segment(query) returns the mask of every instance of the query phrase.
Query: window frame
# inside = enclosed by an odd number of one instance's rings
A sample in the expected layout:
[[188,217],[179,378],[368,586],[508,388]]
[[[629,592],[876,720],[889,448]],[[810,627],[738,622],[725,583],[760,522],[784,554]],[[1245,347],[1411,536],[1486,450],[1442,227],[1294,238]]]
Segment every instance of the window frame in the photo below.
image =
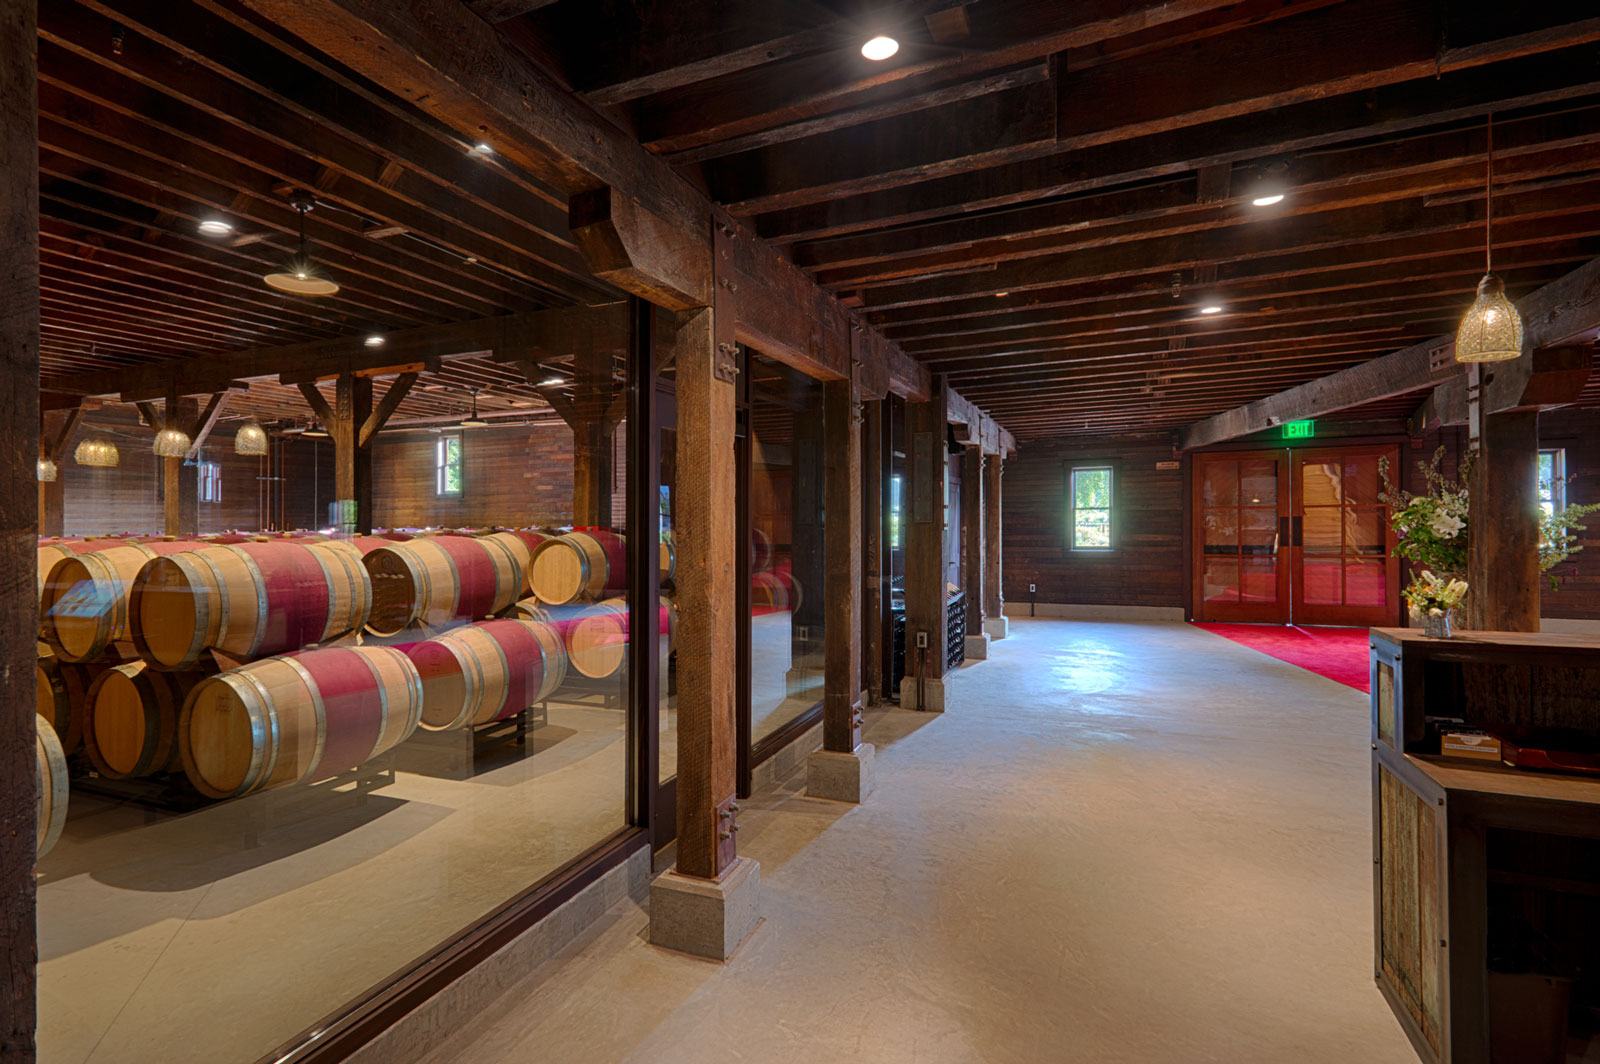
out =
[[[465,485],[464,444],[464,434],[460,432],[443,432],[436,438],[435,457],[435,497],[453,499],[463,497]],[[455,465],[457,486],[453,491],[446,487],[447,473],[451,463],[447,457],[449,449],[449,442],[453,439],[456,443]]]
[[221,466],[219,462],[201,459],[196,461],[197,473],[197,502],[211,504],[218,504],[222,503],[221,482]]
[[1566,507],[1565,447],[1542,447],[1537,451],[1535,474],[1541,514],[1545,514],[1545,506],[1547,502],[1544,491],[1539,483],[1539,468],[1545,456],[1550,454],[1552,465],[1551,488],[1548,502],[1550,506],[1550,514],[1561,512]]
[[[1116,461],[1107,460],[1081,460],[1067,463],[1065,482],[1066,494],[1066,540],[1069,553],[1087,555],[1106,555],[1117,552],[1119,526],[1117,498],[1119,474]],[[1077,507],[1075,501],[1075,482],[1079,472],[1095,472],[1104,471],[1108,476],[1110,498],[1105,509],[1108,546],[1079,545],[1077,541]],[[1097,512],[1099,507],[1084,509]]]

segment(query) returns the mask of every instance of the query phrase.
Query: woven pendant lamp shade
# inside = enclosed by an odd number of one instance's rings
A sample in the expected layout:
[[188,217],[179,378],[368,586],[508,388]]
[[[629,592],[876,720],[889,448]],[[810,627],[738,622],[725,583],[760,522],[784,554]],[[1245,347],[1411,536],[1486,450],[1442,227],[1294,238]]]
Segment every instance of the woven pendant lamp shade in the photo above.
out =
[[37,462],[37,479],[42,482],[56,482],[58,475],[58,470],[55,462],[46,457],[40,457]]
[[115,444],[108,440],[99,439],[81,441],[74,451],[74,459],[79,465],[98,468],[114,468],[120,464],[120,453]]
[[169,427],[161,430],[156,435],[153,448],[155,454],[165,458],[181,458],[186,456],[192,445],[192,439],[181,430]]
[[258,421],[252,419],[247,421],[237,430],[234,440],[235,453],[242,455],[257,456],[266,455],[268,448],[268,438],[264,429]]
[[1515,307],[1506,295],[1503,283],[1496,275],[1488,274],[1480,282],[1474,304],[1461,321],[1456,337],[1455,360],[1461,363],[1484,363],[1514,360],[1521,355],[1523,343],[1523,322]]

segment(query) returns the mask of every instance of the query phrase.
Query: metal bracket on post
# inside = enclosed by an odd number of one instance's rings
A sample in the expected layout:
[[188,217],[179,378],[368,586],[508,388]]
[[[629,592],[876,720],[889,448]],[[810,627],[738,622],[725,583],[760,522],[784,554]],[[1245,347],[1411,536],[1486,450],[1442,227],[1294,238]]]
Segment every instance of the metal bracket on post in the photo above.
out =
[[739,807],[736,798],[731,797],[718,805],[716,810],[717,848],[716,868],[719,873],[733,863],[737,855],[736,836],[738,829],[736,818]]
[[723,341],[716,344],[714,365],[713,369],[715,378],[724,382],[732,383],[737,380],[739,369],[738,344],[731,341]]

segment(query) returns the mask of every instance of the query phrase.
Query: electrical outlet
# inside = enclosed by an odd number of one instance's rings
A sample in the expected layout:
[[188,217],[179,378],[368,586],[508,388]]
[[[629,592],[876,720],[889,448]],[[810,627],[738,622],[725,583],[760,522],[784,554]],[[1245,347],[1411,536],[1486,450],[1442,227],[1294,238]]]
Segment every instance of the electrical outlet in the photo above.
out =
[[1030,582],[1029,587],[1029,593],[1032,594],[1036,593],[1036,585]]
[[916,634],[916,649],[926,649],[928,646],[928,633],[925,631],[918,631]]

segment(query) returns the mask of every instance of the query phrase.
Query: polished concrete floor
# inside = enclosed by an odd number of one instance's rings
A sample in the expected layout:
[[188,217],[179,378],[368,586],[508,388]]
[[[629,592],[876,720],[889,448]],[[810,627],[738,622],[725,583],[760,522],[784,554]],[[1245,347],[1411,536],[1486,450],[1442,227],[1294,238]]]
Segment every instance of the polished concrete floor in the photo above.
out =
[[879,745],[878,789],[861,808],[804,798],[798,780],[746,804],[739,843],[762,863],[764,922],[726,965],[671,954],[645,942],[646,913],[626,902],[568,950],[495,1001],[430,1064],[747,1062],[1172,1062],[1398,1064],[1416,1059],[1372,983],[1367,702],[1355,691],[1188,626],[1014,620],[1011,637],[952,678],[945,715],[892,711],[870,716],[869,738]]

